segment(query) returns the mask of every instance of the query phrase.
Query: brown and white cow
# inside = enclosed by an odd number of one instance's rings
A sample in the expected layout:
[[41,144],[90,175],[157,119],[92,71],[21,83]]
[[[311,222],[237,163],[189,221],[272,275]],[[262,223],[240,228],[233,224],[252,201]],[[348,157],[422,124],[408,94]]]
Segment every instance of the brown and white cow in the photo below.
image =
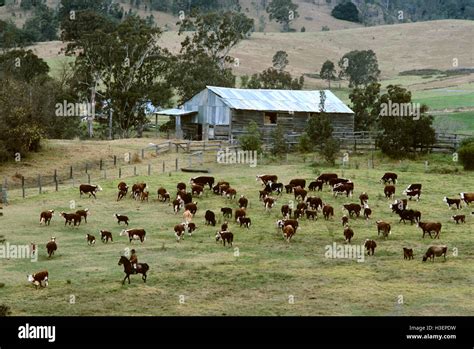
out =
[[451,217],[454,222],[455,220],[456,224],[459,224],[459,222],[464,223],[465,223],[465,215],[455,215]]
[[70,226],[73,221],[74,225],[74,226],[79,225],[80,225],[81,221],[81,216],[75,213],[67,213],[61,212],[60,214],[65,220],[65,225],[69,223]]
[[82,194],[89,194],[89,198],[92,195],[95,199],[96,197],[96,195],[95,195],[98,191],[102,191],[102,189],[99,185],[82,184],[79,186],[80,194],[81,198],[82,196]]
[[322,189],[324,182],[321,180],[311,181],[308,187],[309,190],[312,191],[322,191]]
[[190,184],[195,185],[199,185],[203,187],[206,185],[208,185],[210,190],[211,188],[212,190],[213,183],[214,185],[215,178],[210,176],[201,176],[197,177],[194,177],[190,179]]
[[397,178],[398,180],[398,176],[396,173],[390,172],[386,172],[382,177],[380,181],[382,184],[382,182],[385,184],[392,182],[394,184],[396,184]]
[[377,246],[376,242],[374,240],[370,239],[366,239],[364,245],[367,250],[368,255],[374,255],[375,249]]
[[394,185],[386,185],[384,188],[384,194],[386,198],[392,198],[393,195],[395,195],[396,189]]
[[350,243],[354,235],[354,232],[347,224],[344,228],[343,234],[346,242]]
[[90,245],[95,245],[96,240],[95,236],[94,236],[90,234],[86,234],[86,240],[89,246]]
[[233,242],[233,233],[228,231],[218,231],[216,235],[216,242],[220,241],[221,240],[223,241],[223,245],[224,247],[227,241],[228,245],[232,246]]
[[322,209],[323,215],[325,219],[325,220],[329,220],[329,218],[334,216],[334,211],[333,207],[327,204],[324,204]]
[[450,208],[454,206],[455,205],[457,209],[458,209],[462,208],[461,201],[461,199],[451,199],[447,197],[444,197],[443,200],[448,206]]
[[52,218],[54,215],[54,210],[47,210],[49,211],[45,211],[41,212],[40,217],[40,224],[45,223],[45,225],[50,225],[50,222]]
[[339,195],[343,195],[345,192],[346,196],[347,197],[352,197],[354,188],[354,183],[352,182],[346,182],[344,183],[338,183],[333,186],[332,189],[334,197],[336,197]]
[[264,206],[266,211],[269,211],[274,205],[276,200],[273,198],[268,196],[264,198]]
[[142,243],[146,240],[146,231],[143,229],[125,229],[121,231],[120,236],[128,236],[130,244],[132,241],[133,240],[140,240],[141,244]]
[[283,216],[283,218],[287,218],[286,219],[290,217],[292,212],[292,209],[288,206],[290,205],[282,205],[281,210],[281,212]]
[[87,208],[83,209],[85,210],[77,210],[76,213],[77,214],[83,218],[84,218],[85,223],[87,223],[87,216],[90,215],[89,209]]
[[238,204],[240,208],[244,208],[246,209],[248,205],[248,199],[243,195],[242,194],[238,201]]
[[243,208],[239,208],[241,209],[236,209],[234,213],[235,222],[237,222],[238,221],[239,217],[245,217],[246,215],[246,210]]
[[467,193],[463,192],[459,194],[461,199],[462,200],[468,205],[470,205],[471,202],[474,202],[474,193]]
[[192,202],[194,203],[189,203],[184,206],[185,210],[190,212],[193,216],[196,214],[197,210],[197,202]]
[[288,244],[289,243],[290,243],[291,238],[293,237],[296,231],[291,225],[287,225],[283,227],[283,235]]
[[180,223],[182,224],[175,225],[174,228],[175,235],[178,243],[180,242],[181,238],[184,239],[184,233],[186,229],[187,225],[186,223]]
[[56,239],[55,237],[51,237],[51,239],[46,245],[47,252],[48,254],[48,258],[51,258],[54,254],[57,249]]
[[316,181],[321,181],[325,183],[323,184],[328,184],[329,179],[338,178],[338,175],[335,173],[322,173],[318,178],[317,176]]
[[353,203],[349,203],[351,204],[345,204],[344,203],[343,208],[347,210],[349,214],[349,216],[353,217],[353,215],[356,215],[358,218],[360,215],[361,209],[362,209],[361,205]]
[[276,175],[270,175],[265,174],[261,175],[257,175],[256,177],[256,181],[261,181],[263,185],[265,185],[270,181],[274,183],[276,183],[278,180],[278,176]]
[[27,276],[27,280],[35,285],[35,288],[38,288],[38,286],[43,287],[47,287],[49,283],[49,274],[47,270],[45,270]]
[[112,233],[108,231],[104,230],[100,230],[101,237],[101,241],[104,243],[108,243],[109,239],[112,243],[113,241]]
[[305,200],[307,193],[307,191],[301,187],[299,186],[293,188],[293,192],[294,194],[295,200],[298,200],[299,198],[303,201]]
[[368,203],[369,196],[368,195],[366,192],[362,192],[364,193],[361,193],[359,197],[361,207],[362,206],[363,206]]
[[385,238],[387,238],[391,233],[391,225],[388,223],[381,220],[377,220],[376,222],[378,234],[379,235],[381,231],[383,236]]

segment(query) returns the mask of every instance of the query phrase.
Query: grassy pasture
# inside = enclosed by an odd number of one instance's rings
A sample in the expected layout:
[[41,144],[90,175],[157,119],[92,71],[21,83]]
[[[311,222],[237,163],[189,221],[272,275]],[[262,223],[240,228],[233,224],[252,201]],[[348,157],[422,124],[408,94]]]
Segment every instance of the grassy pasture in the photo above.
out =
[[[328,189],[316,194],[335,207],[335,218],[327,223],[321,216],[316,222],[303,220],[292,242],[287,245],[275,227],[281,206],[293,197],[284,193],[271,213],[265,213],[257,197],[260,186],[255,180],[255,175],[261,173],[276,173],[285,184],[292,178],[314,179],[316,169],[293,158],[287,163],[272,163],[251,168],[247,165],[208,164],[217,180],[229,180],[239,193],[247,195],[251,204],[247,212],[253,224],[249,231],[231,222],[230,229],[234,234],[234,249],[215,243],[214,235],[218,227],[204,226],[204,213],[207,208],[219,213],[220,207],[229,206],[235,208],[237,204],[208,192],[197,200],[199,209],[194,220],[198,226],[197,233],[177,244],[172,231],[174,225],[181,222],[181,214],[174,215],[170,206],[156,201],[156,189],[162,185],[174,194],[176,182],[189,180],[189,174],[177,173],[127,179],[127,184],[146,180],[153,194],[149,203],[140,203],[129,199],[115,202],[117,180],[100,181],[104,191],[99,193],[97,200],[79,197],[77,188],[33,196],[24,200],[12,198],[11,206],[5,207],[0,232],[11,244],[29,244],[31,240],[39,243],[40,255],[37,264],[27,260],[0,260],[0,302],[11,306],[14,315],[473,315],[472,285],[474,281],[473,252],[474,217],[468,215],[466,224],[456,225],[448,219],[454,212],[441,201],[446,194],[453,198],[461,191],[473,191],[472,174],[463,173],[443,175],[426,172],[422,160],[415,162],[389,162],[377,158],[374,171],[366,169],[367,158],[351,158],[353,166],[358,161],[358,168],[342,169],[318,167],[317,171],[334,171],[355,181],[355,198],[332,198]],[[399,172],[396,198],[410,182],[423,183],[424,192],[420,202],[410,202],[409,207],[421,210],[423,221],[440,221],[443,225],[439,244],[447,244],[450,250],[447,261],[438,258],[434,263],[421,263],[422,254],[433,241],[429,237],[422,240],[420,228],[399,222],[388,208],[389,201],[383,197],[383,185],[377,181],[386,169]],[[355,232],[353,244],[362,244],[366,238],[374,238],[378,245],[374,256],[366,257],[362,264],[350,259],[325,259],[325,246],[334,243],[343,244],[341,204],[348,202],[358,202],[357,196],[363,191],[368,192],[370,205],[374,213],[371,220],[351,219],[350,223]],[[122,286],[123,270],[117,264],[121,252],[131,244],[119,235],[120,229],[113,216],[115,212],[126,214],[131,218],[130,227],[144,227],[147,232],[147,240],[143,245],[131,243],[137,250],[140,261],[150,264],[149,281],[145,285],[138,276],[132,276],[132,285]],[[64,227],[63,219],[55,215],[50,227],[38,226],[39,212],[46,209],[70,211],[69,200],[75,200],[77,209],[88,207],[92,213],[87,222],[78,228]],[[50,274],[50,287],[38,290],[26,282],[26,274],[47,268]],[[94,247],[86,246],[85,233],[92,233],[99,239],[99,228],[113,231],[114,243],[105,245],[98,241]],[[392,224],[392,235],[385,241],[377,236],[375,224],[376,219],[384,219]],[[52,235],[56,236],[59,248],[56,255],[49,261],[45,255],[45,244]],[[446,156],[431,157],[431,167],[455,167]],[[404,261],[402,250],[405,246],[414,248],[415,260]],[[465,207],[461,213],[469,215],[472,210]],[[399,296],[403,296],[403,305],[398,305]],[[184,305],[179,302],[180,294],[184,296]],[[294,296],[294,305],[289,302],[289,296]],[[459,256],[453,256],[454,246]]]

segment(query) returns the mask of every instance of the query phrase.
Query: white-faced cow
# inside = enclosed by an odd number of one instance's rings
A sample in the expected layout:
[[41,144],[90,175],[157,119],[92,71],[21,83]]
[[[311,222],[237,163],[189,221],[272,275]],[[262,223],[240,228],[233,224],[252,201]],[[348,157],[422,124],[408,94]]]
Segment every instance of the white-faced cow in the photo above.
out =
[[444,197],[443,200],[448,206],[450,208],[452,208],[454,205],[458,209],[462,208],[461,201],[461,199],[451,199],[447,197]]
[[470,205],[471,202],[474,202],[474,193],[467,193],[463,192],[459,194],[461,199],[462,200],[468,205]]
[[35,285],[35,288],[42,287],[47,287],[49,283],[49,274],[47,270],[44,270],[27,276],[27,280]]
[[141,244],[142,243],[146,240],[146,231],[143,229],[127,229],[122,231],[119,236],[128,236],[130,244],[132,241],[133,240],[140,240]]
[[79,187],[80,191],[80,195],[82,198],[82,194],[89,194],[89,197],[91,197],[91,194],[95,199],[96,197],[96,195],[95,195],[98,191],[102,191],[102,189],[99,185],[81,184]]
[[392,182],[394,184],[396,184],[397,178],[398,180],[398,176],[396,173],[390,172],[386,172],[382,177],[380,181],[382,184],[382,182],[385,184]]
[[54,210],[47,210],[49,211],[45,211],[41,212],[40,217],[40,224],[45,223],[45,225],[50,225],[50,222],[52,218],[54,215]]

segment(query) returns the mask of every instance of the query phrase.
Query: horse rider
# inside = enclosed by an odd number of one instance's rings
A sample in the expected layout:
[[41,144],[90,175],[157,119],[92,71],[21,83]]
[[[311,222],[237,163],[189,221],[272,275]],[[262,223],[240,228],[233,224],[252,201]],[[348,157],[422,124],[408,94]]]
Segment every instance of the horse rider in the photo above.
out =
[[129,260],[132,266],[136,273],[138,262],[138,258],[135,249],[133,249],[132,248],[131,253]]

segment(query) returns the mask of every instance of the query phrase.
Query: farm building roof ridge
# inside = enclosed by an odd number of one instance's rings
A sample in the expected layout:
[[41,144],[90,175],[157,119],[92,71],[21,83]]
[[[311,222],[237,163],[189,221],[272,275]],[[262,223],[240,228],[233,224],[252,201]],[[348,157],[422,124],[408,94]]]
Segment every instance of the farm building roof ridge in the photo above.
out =
[[[313,112],[320,112],[320,90],[283,90],[261,89],[245,89],[207,86],[207,88],[220,97],[224,103],[233,109],[246,110],[271,111]],[[324,90],[326,96],[325,105],[325,111],[328,113],[355,113],[329,90]]]

